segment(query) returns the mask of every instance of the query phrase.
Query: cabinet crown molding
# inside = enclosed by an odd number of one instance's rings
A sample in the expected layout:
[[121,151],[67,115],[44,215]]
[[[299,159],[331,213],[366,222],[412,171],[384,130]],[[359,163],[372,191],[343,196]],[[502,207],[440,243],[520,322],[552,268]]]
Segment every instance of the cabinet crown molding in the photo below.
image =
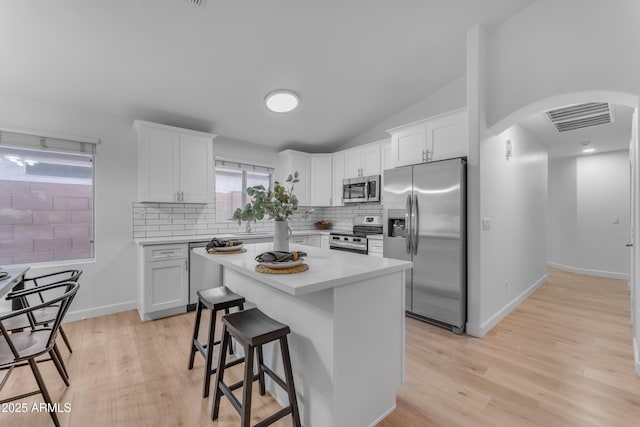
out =
[[152,128],[162,129],[183,134],[192,135],[214,139],[219,135],[210,133],[183,128],[151,122],[136,119],[133,123],[134,130],[138,130],[143,127]]
[[391,134],[398,131],[408,127],[425,124],[429,121],[460,112],[461,112],[467,109],[467,106],[448,111],[432,116],[412,122],[397,126],[386,130],[387,133]]

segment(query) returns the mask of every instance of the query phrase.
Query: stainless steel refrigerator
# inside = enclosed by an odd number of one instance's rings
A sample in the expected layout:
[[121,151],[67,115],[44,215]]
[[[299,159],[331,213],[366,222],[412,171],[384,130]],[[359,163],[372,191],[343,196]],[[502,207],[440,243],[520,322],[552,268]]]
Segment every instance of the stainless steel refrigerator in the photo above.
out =
[[384,236],[383,257],[413,261],[413,268],[406,274],[406,311],[408,315],[449,329],[458,334],[463,333],[466,319],[466,159],[459,158],[396,168],[384,171],[384,210],[383,214]]

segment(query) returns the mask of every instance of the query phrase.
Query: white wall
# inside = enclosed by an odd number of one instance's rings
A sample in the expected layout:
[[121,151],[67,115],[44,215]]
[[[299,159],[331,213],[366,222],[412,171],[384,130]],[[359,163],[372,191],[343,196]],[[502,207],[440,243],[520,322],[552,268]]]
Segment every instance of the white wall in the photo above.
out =
[[[471,335],[483,335],[545,281],[546,274],[547,176],[547,154],[545,146],[521,126],[517,125],[498,135],[484,139],[480,146],[480,176],[482,185],[481,202],[481,217],[490,221],[490,229],[481,231],[481,245],[480,249],[481,265],[482,300],[481,323],[467,325]],[[511,140],[513,156],[507,160],[505,154],[505,140]]]
[[[550,223],[548,244],[550,265],[578,273],[625,279],[629,277],[629,250],[624,246],[630,240],[629,154],[628,150],[559,159],[549,162],[549,211]],[[613,217],[620,219],[617,225],[613,221]]]
[[380,123],[376,124],[371,128],[351,140],[338,149],[343,149],[389,138],[390,137],[386,130],[392,128],[461,108],[466,107],[466,78],[463,76],[454,80],[449,84],[432,93],[418,102],[404,109],[385,120]]
[[580,0],[538,0],[491,31],[489,41],[490,63],[489,84],[490,96],[487,100],[489,127],[517,110],[535,102],[559,95],[584,91],[605,90],[640,95],[640,26],[637,21],[640,16],[640,2],[633,0],[588,1]]

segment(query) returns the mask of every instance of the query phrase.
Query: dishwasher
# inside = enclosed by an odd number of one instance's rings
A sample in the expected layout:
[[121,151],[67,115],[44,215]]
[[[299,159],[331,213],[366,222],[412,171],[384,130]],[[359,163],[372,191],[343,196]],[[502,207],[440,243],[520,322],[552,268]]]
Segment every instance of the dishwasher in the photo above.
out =
[[187,307],[188,312],[196,309],[198,299],[197,290],[206,289],[222,285],[222,269],[219,265],[193,253],[193,248],[204,248],[208,244],[208,240],[203,242],[193,242],[189,243],[189,301]]

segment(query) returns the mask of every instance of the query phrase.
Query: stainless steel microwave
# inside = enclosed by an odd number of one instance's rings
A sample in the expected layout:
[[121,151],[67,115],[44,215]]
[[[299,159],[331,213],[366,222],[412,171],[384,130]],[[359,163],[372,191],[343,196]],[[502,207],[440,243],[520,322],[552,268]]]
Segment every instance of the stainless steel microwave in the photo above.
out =
[[380,200],[381,189],[380,184],[380,175],[375,175],[371,176],[346,179],[343,180],[343,203],[349,203],[374,202],[379,202]]

